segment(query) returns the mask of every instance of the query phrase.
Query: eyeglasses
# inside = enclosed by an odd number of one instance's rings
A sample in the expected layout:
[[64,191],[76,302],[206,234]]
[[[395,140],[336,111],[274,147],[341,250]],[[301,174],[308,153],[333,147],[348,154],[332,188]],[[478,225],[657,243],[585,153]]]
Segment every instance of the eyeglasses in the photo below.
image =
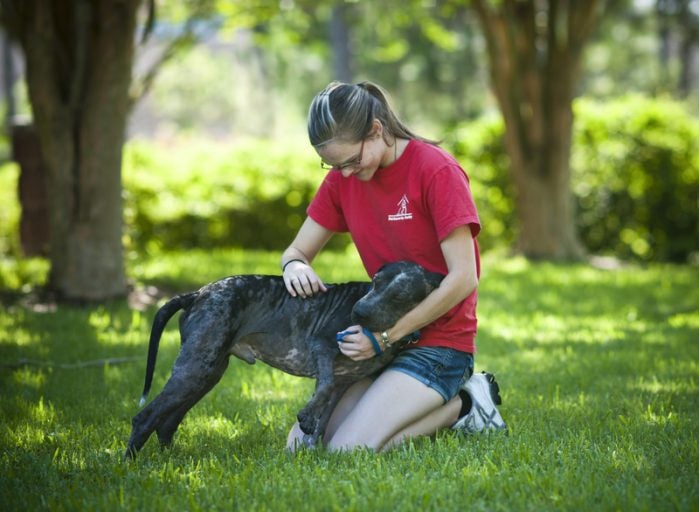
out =
[[363,139],[361,143],[360,150],[359,154],[357,158],[339,165],[330,165],[325,162],[321,159],[320,165],[323,170],[337,170],[341,171],[355,168],[361,165],[361,161],[363,157],[363,153],[364,143],[366,139]]

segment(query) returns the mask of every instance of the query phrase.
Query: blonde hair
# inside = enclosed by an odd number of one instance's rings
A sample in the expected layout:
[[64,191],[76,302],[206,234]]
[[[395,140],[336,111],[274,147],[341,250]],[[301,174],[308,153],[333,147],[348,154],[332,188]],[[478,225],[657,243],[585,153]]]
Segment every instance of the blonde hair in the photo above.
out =
[[384,127],[384,140],[391,146],[396,137],[408,139],[417,139],[433,144],[438,144],[438,142],[420,137],[410,130],[397,116],[390,107],[386,95],[379,86],[367,81],[354,84],[349,84],[335,81],[330,83],[325,89],[316,95],[310,106],[308,116],[308,133],[311,144],[315,147],[337,140],[349,142],[358,142],[366,138],[371,131],[374,119],[378,119]]

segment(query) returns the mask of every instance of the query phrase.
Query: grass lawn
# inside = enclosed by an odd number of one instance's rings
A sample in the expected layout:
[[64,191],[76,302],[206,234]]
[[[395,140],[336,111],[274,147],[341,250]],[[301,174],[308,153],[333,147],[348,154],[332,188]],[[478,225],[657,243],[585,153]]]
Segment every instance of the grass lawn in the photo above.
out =
[[[135,462],[121,461],[142,386],[149,329],[155,308],[131,309],[122,301],[95,307],[30,308],[17,303],[3,304],[0,314],[0,503],[2,510],[485,510],[699,510],[699,269],[687,266],[654,266],[601,270],[582,265],[562,265],[485,257],[480,291],[477,369],[496,373],[504,400],[501,410],[511,434],[462,437],[446,431],[431,439],[420,439],[380,456],[366,451],[333,455],[320,450],[289,455],[283,451],[287,430],[312,391],[312,381],[290,376],[260,364],[251,366],[234,359],[222,381],[186,417],[170,450],[160,451],[154,435]],[[194,288],[209,280],[235,273],[277,273],[278,254],[225,251],[174,254],[131,264],[130,273],[137,282],[174,291]],[[355,256],[324,253],[316,267],[329,283],[365,278]],[[42,279],[44,262],[0,262],[0,280],[7,287]],[[178,350],[176,323],[172,321],[162,340],[152,397],[162,388]],[[113,358],[114,363],[87,365],[83,363]]]

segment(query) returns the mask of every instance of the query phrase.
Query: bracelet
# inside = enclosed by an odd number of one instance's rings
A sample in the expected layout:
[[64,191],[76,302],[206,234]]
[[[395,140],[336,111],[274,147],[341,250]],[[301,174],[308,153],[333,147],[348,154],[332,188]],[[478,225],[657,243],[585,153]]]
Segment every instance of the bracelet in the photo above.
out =
[[384,347],[385,349],[391,347],[392,343],[389,338],[387,331],[382,331],[380,334],[382,342],[384,343]]
[[293,262],[300,262],[306,264],[306,263],[304,260],[300,259],[291,259],[282,265],[282,272],[283,274],[285,270],[288,265]]

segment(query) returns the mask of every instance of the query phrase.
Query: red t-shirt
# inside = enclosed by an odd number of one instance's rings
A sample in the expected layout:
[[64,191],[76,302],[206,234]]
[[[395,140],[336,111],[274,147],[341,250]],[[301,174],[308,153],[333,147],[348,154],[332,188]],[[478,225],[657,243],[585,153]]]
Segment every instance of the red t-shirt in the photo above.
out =
[[[448,270],[439,243],[458,226],[469,225],[474,237],[477,271],[480,276],[480,260],[476,236],[480,230],[480,223],[466,174],[455,159],[439,147],[417,140],[411,140],[399,159],[386,168],[379,169],[370,181],[361,181],[354,177],[344,178],[339,171],[329,171],[307,210],[308,215],[321,226],[336,232],[350,232],[368,274],[372,276],[386,263],[403,260],[417,262],[430,271],[446,274]],[[476,315],[477,291],[471,295],[440,318],[421,329],[420,346],[444,346],[475,353]]]

